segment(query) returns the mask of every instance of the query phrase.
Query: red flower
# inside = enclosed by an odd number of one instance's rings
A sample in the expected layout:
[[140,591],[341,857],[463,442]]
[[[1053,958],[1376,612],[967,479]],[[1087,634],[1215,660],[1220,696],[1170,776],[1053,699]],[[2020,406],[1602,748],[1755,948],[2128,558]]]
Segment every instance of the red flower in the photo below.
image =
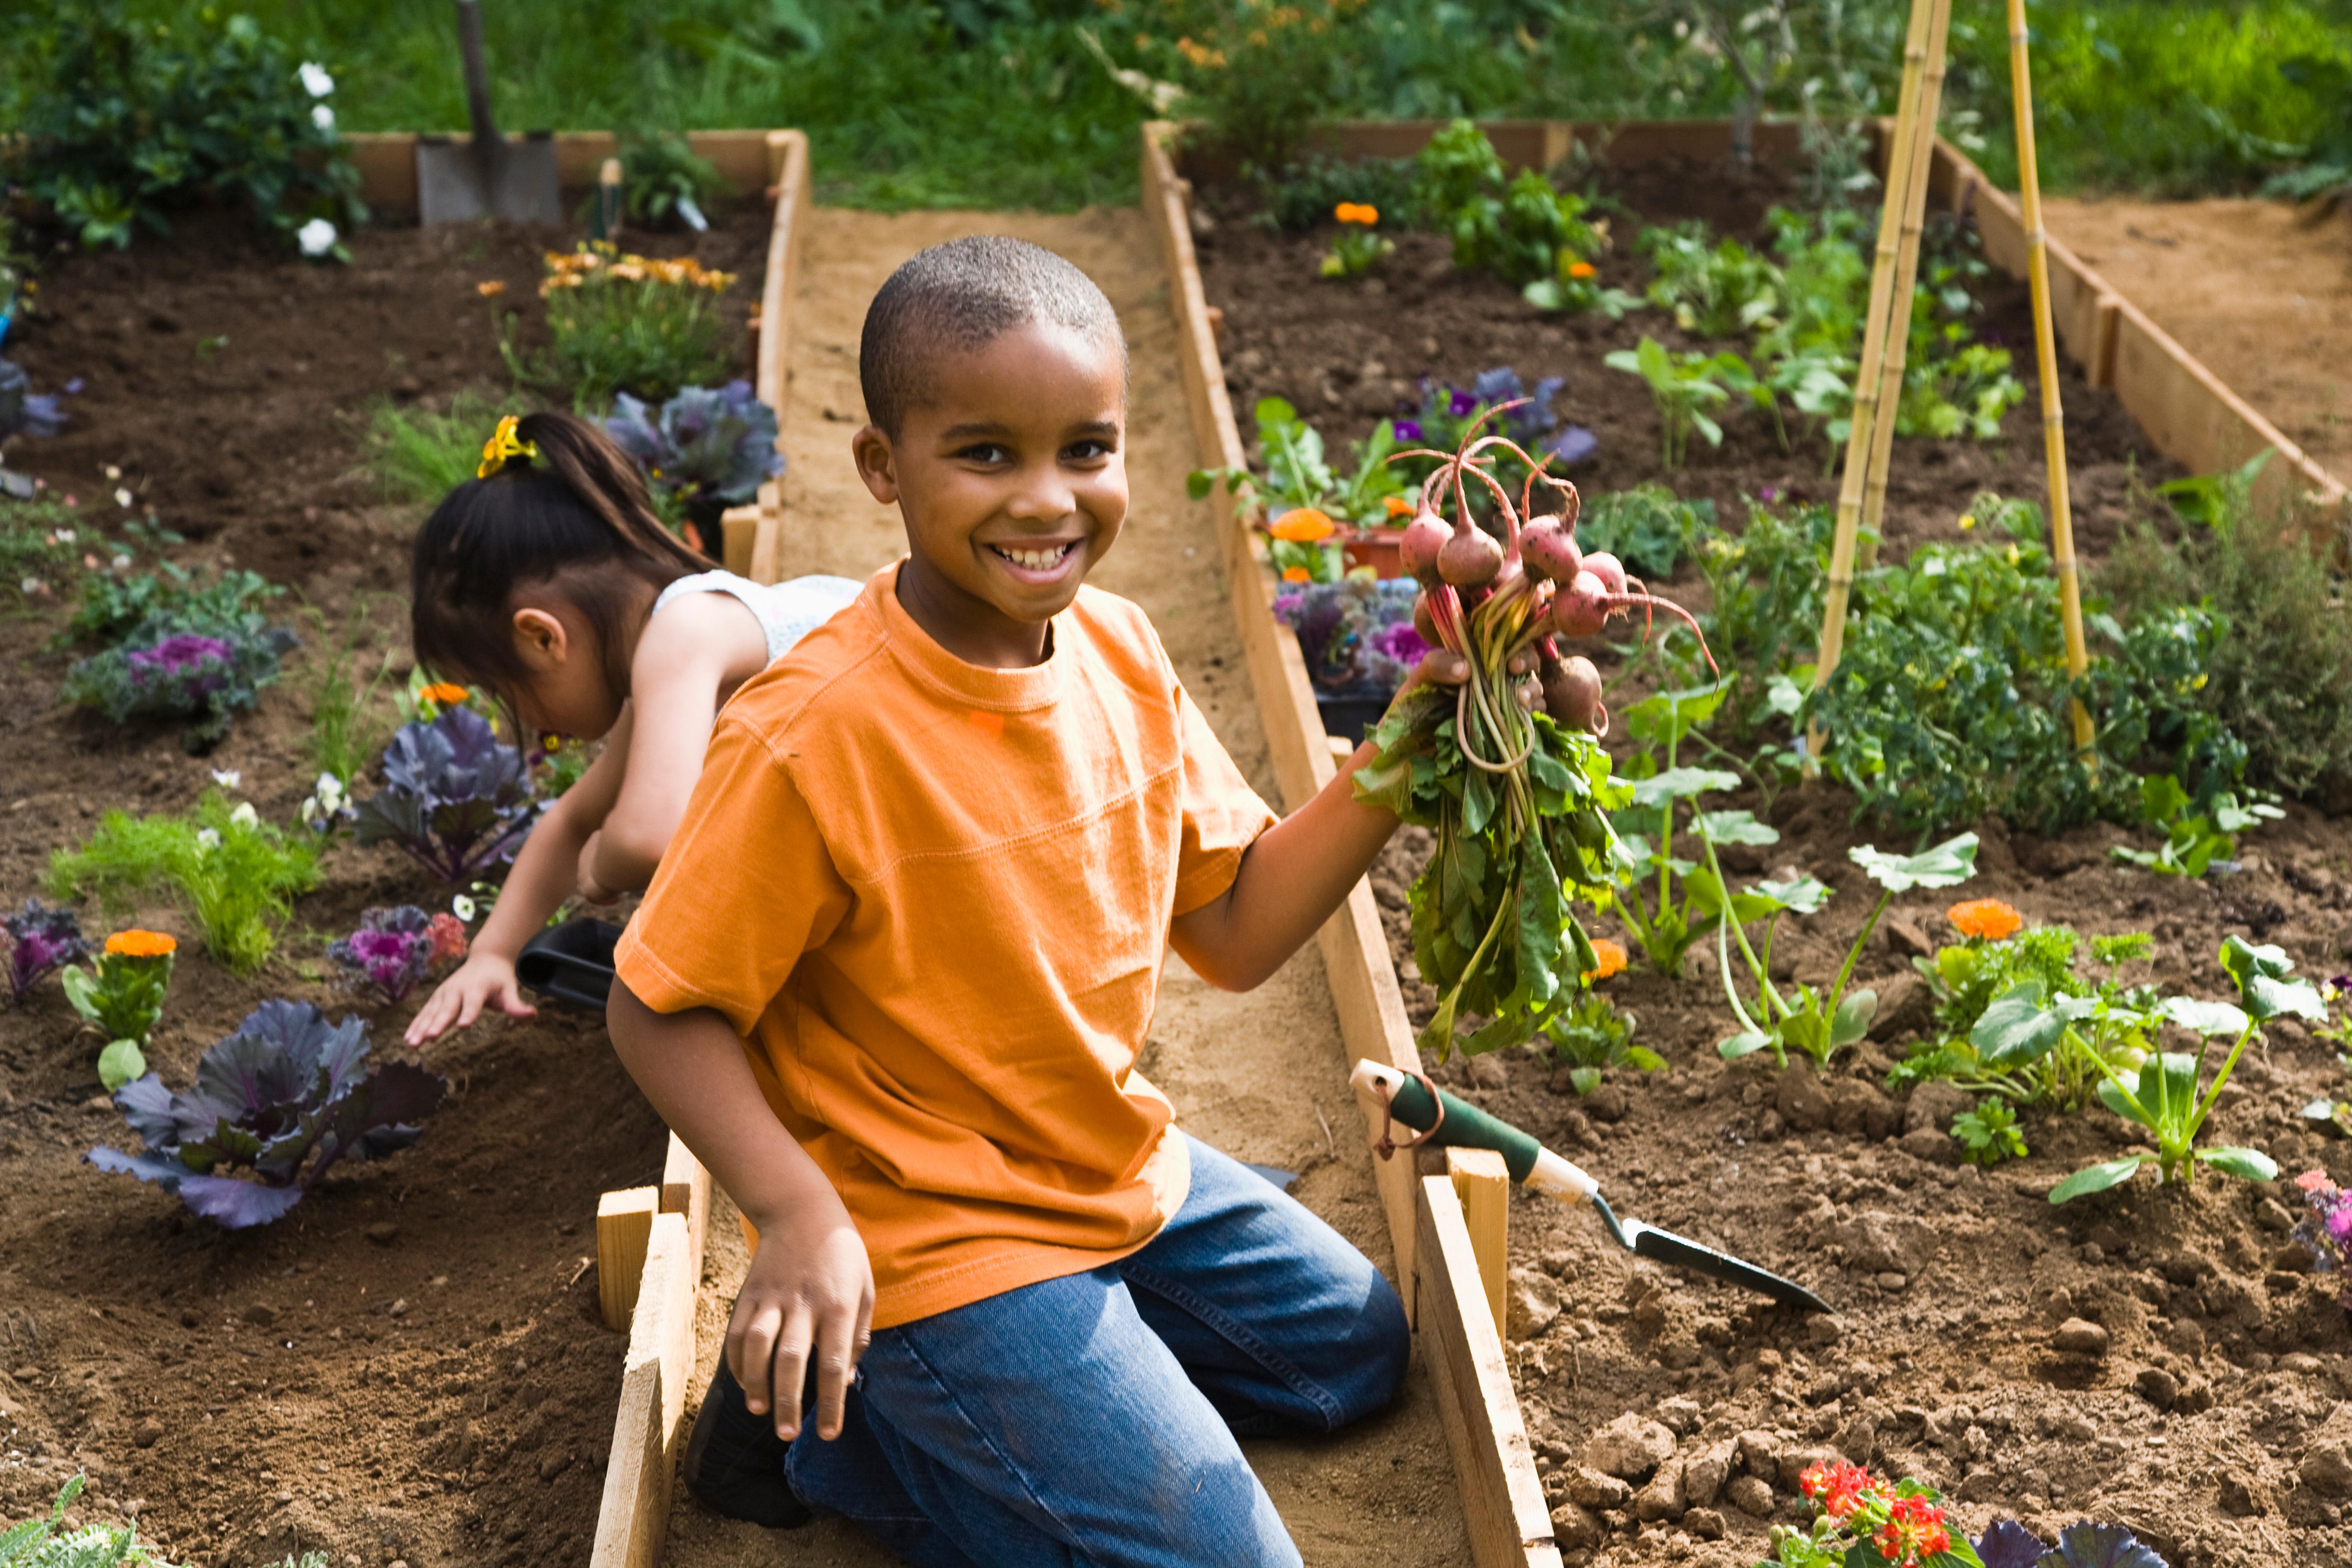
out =
[[1891,1506],[1887,1521],[1878,1531],[1874,1542],[1881,1555],[1900,1568],[1911,1568],[1949,1549],[1950,1538],[1945,1527],[1941,1510],[1919,1496],[1898,1499]]
[[1841,1462],[1835,1465],[1816,1464],[1801,1473],[1800,1484],[1804,1495],[1817,1501],[1825,1514],[1842,1520],[1857,1511],[1868,1495],[1879,1489],[1879,1485],[1864,1468]]

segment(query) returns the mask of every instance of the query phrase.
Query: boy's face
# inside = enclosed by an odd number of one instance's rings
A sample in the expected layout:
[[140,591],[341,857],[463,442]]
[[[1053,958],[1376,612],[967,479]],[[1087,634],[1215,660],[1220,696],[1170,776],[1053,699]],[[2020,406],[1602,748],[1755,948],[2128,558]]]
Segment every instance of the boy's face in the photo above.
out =
[[908,412],[895,438],[873,425],[858,432],[852,447],[862,477],[877,500],[901,507],[912,554],[899,584],[900,602],[943,647],[971,662],[1010,667],[1042,658],[1045,623],[1071,604],[1087,574],[1117,539],[1129,502],[1124,461],[1124,374],[1119,344],[1036,321],[1011,330],[972,353],[942,353],[926,367],[928,396]]

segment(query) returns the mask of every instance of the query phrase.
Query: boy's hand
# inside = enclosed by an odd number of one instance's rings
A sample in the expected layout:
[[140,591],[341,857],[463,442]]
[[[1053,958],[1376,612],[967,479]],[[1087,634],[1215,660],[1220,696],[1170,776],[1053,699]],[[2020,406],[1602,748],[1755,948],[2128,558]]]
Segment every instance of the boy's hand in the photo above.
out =
[[814,1365],[816,1433],[828,1442],[840,1436],[851,1376],[868,1342],[875,1292],[867,1249],[835,1191],[822,1181],[805,1185],[785,1211],[754,1219],[760,1242],[736,1301],[725,1345],[729,1363],[754,1415],[772,1411],[778,1437],[790,1442],[800,1431],[806,1370]]
[[415,1049],[451,1029],[469,1026],[487,1006],[493,1005],[510,1017],[535,1017],[535,1008],[522,999],[513,963],[503,956],[477,950],[459,969],[442,982],[405,1030],[404,1044]]
[[[1459,687],[1469,679],[1470,664],[1465,657],[1440,647],[1426,653],[1414,666],[1396,695],[1400,698],[1416,687],[1429,685]],[[1537,655],[1530,649],[1513,657],[1507,667],[1509,674],[1516,679],[1514,689],[1522,706],[1530,710],[1540,698],[1540,687],[1530,679],[1538,668]]]

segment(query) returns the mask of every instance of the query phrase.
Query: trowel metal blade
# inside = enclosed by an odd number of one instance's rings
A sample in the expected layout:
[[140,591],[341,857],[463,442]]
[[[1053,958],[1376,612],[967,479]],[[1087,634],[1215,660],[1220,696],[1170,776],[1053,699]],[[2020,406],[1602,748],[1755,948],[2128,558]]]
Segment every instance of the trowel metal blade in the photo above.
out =
[[1639,1257],[1687,1268],[1765,1295],[1780,1302],[1805,1310],[1827,1313],[1833,1310],[1811,1291],[1790,1279],[1713,1248],[1637,1220],[1621,1220],[1597,1193],[1591,1200],[1617,1244]]
[[486,216],[522,223],[561,224],[563,220],[555,150],[551,137],[541,133],[508,140],[499,160],[496,189],[485,192],[481,167],[470,141],[420,137],[415,147],[420,221],[423,226],[478,220]]

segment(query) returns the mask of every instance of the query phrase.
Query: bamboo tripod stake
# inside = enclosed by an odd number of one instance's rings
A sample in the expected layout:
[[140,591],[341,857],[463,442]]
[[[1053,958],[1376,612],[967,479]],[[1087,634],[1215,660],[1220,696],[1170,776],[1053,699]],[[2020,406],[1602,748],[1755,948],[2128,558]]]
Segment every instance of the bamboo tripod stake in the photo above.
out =
[[[2051,307],[2046,237],[2040,198],[2030,75],[2029,41],[2024,0],[2008,0],[2017,152],[2042,399],[2053,559],[2058,579],[2068,671],[2078,681],[2088,669],[2077,563],[2074,542],[2062,401]],[[2089,752],[2095,740],[2091,718],[2079,699],[2070,705],[2077,751]]]
[[[1932,67],[1938,99],[1949,0],[1914,0],[1905,51],[1905,68],[1888,148],[1885,186],[1873,270],[1873,280],[1836,517],[1824,616],[1814,677],[1815,689],[1826,684],[1839,659],[1856,558],[1863,504],[1874,439],[1898,270],[1904,270],[1902,330],[1907,336],[1909,271],[1900,267],[1901,235],[1915,211],[1924,212],[1925,181],[1912,176],[1927,165],[1919,152],[1932,153],[1936,103],[1923,104]],[[1804,768],[1810,773],[1816,767],[1822,739],[1818,725],[1809,732]],[[1892,411],[1885,423],[1892,433]]]

